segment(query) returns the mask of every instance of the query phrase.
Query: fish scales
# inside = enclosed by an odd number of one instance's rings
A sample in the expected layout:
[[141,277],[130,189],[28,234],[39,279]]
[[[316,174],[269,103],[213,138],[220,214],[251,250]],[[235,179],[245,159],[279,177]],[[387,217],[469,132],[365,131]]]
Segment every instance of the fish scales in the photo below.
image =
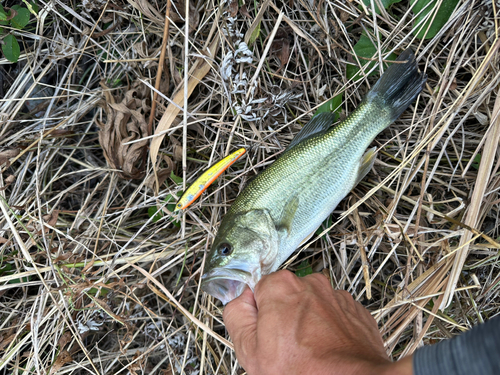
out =
[[[359,161],[374,137],[390,123],[382,116],[375,116],[379,121],[370,120],[377,112],[373,106],[361,105],[355,113],[338,126],[333,128],[325,135],[318,135],[287,151],[273,164],[273,168],[268,168],[254,178],[233,204],[225,220],[231,222],[233,214],[254,209],[267,209],[273,220],[277,222],[284,207],[292,196],[298,195],[299,203],[291,231],[293,236],[288,243],[286,248],[281,248],[279,258],[285,260],[288,256],[289,248],[299,245],[305,235],[313,233],[324,220],[324,216],[330,214],[342,198],[352,189],[357,176]],[[311,211],[319,210],[318,214],[311,218]]]
[[331,127],[334,116],[326,114],[319,115],[311,120],[296,137],[289,148],[271,165],[255,177],[237,198],[222,221],[208,258],[208,263],[203,279],[202,288],[225,303],[237,297],[243,291],[245,284],[253,288],[262,275],[275,271],[303,241],[310,237],[338,204],[370,169],[375,157],[374,150],[364,152],[376,136],[387,127],[411,104],[422,89],[426,79],[417,69],[414,56],[411,50],[407,50],[397,59],[406,63],[392,65],[373,87],[355,111],[337,126]]

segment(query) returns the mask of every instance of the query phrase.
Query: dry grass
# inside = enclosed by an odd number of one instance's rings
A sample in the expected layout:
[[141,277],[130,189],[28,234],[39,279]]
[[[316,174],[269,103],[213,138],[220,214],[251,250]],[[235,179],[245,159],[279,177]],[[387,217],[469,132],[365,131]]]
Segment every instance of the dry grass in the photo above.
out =
[[[0,165],[0,369],[9,374],[97,373],[166,374],[231,374],[240,373],[221,319],[221,305],[198,289],[205,256],[221,217],[248,179],[274,160],[321,103],[343,91],[342,116],[352,112],[376,76],[354,82],[346,80],[346,65],[356,63],[353,47],[364,29],[382,51],[399,53],[410,45],[417,53],[420,66],[429,76],[425,90],[414,105],[374,141],[380,152],[373,171],[339,206],[332,217],[334,225],[313,239],[284,266],[294,271],[305,258],[316,272],[325,268],[336,287],[347,290],[375,313],[389,351],[395,359],[421,346],[446,339],[500,313],[499,221],[500,159],[497,148],[500,131],[499,10],[492,1],[460,1],[450,20],[435,38],[423,41],[413,37],[414,16],[404,1],[375,17],[364,13],[358,1],[262,1],[237,11],[236,3],[192,2],[186,26],[184,0],[172,6],[168,42],[161,54],[167,1],[56,2],[40,2],[40,16],[26,30],[15,33],[25,49],[17,65],[0,59],[1,92]],[[242,145],[250,152],[213,185],[182,217],[174,217],[164,199],[179,192],[204,168]],[[147,125],[155,85],[159,94],[152,128],[164,134],[151,144]],[[98,135],[99,129],[112,121],[125,131]],[[122,160],[139,179],[129,180],[113,159]],[[165,214],[155,223],[148,215],[148,208],[156,206]],[[133,87],[137,91],[133,106],[123,100]],[[253,57],[236,43],[239,39],[249,42]],[[159,61],[164,61],[162,79],[156,82]],[[170,178],[170,171],[183,178],[182,184]],[[373,57],[377,63],[387,56],[379,53]]]

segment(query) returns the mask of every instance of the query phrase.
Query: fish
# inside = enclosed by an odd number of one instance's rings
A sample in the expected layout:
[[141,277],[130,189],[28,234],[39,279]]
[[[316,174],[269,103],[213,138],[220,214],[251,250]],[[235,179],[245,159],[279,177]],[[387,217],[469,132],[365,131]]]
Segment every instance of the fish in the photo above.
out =
[[302,128],[279,158],[249,182],[233,203],[222,220],[208,255],[201,281],[202,290],[220,300],[224,305],[239,296],[247,285],[253,290],[261,277],[277,270],[295,250],[308,240],[342,200],[372,168],[376,155],[376,147],[365,151],[377,135],[397,119],[417,97],[423,89],[427,78],[425,74],[418,71],[415,55],[411,49],[406,49],[387,69],[367,94],[358,107],[344,120],[334,127],[335,113],[321,113],[316,115]]

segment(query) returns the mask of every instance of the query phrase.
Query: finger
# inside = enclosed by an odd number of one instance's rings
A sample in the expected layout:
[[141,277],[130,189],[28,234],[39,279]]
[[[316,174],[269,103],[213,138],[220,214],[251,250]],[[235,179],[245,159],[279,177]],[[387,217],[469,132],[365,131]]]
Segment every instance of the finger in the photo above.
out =
[[262,277],[256,286],[255,291],[255,300],[259,311],[265,304],[275,306],[277,302],[290,297],[293,295],[306,289],[305,285],[299,277],[287,270],[281,270]]
[[241,365],[245,367],[246,358],[251,356],[255,347],[256,339],[257,318],[258,312],[252,291],[247,287],[240,296],[227,304],[223,313],[223,317],[225,325],[234,343],[236,354]]
[[273,290],[277,287],[287,286],[285,285],[293,284],[298,277],[290,271],[286,270],[280,270],[263,276],[257,284],[255,290],[255,294],[258,295],[261,290]]

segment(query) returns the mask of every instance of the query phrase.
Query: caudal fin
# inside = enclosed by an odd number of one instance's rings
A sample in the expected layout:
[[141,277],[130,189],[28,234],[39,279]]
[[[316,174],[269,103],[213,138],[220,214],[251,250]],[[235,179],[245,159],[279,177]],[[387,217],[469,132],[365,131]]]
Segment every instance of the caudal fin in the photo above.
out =
[[395,63],[389,66],[389,67],[375,84],[367,95],[367,101],[377,101],[387,108],[391,109],[391,122],[397,119],[416,98],[423,88],[427,78],[425,74],[418,72],[415,56],[412,50],[409,48],[398,57],[396,61],[407,61],[404,63]]

